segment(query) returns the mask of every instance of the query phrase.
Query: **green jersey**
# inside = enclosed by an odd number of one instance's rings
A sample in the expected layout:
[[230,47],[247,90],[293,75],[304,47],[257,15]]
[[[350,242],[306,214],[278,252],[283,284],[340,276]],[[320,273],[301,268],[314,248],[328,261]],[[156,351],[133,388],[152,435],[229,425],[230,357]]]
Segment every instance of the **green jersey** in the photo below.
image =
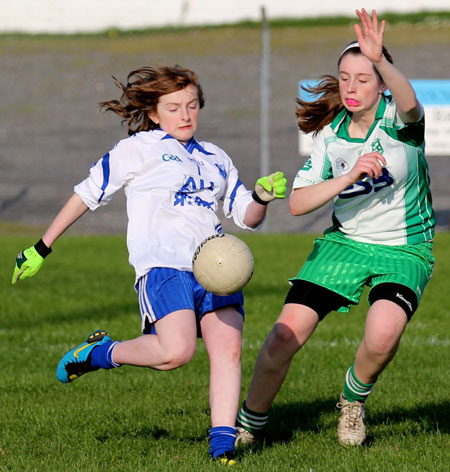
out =
[[333,226],[353,240],[368,243],[391,245],[416,244],[433,240],[435,220],[432,208],[428,167],[424,152],[424,116],[416,123],[403,123],[397,113],[395,102],[389,97],[383,97],[379,105],[374,122],[365,139],[350,138],[347,130],[352,116],[346,109],[342,110],[331,123],[323,128],[314,139],[312,152],[304,166],[296,175],[293,186],[294,189],[308,186],[343,175],[351,169],[361,155],[371,152],[378,151],[386,158],[387,164],[378,178],[366,178],[350,186],[334,198]]

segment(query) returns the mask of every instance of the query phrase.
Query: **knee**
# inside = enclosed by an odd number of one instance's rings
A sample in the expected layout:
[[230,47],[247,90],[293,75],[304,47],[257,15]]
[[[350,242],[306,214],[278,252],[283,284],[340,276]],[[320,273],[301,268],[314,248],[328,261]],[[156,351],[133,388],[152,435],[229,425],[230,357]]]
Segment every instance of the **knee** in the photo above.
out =
[[368,349],[371,354],[377,356],[385,356],[396,352],[400,339],[399,337],[395,336],[388,332],[379,332],[371,334],[366,343]]
[[195,353],[195,344],[186,344],[184,345],[174,346],[166,350],[164,358],[163,367],[164,370],[169,370],[178,368],[185,365],[191,361]]
[[268,338],[267,345],[268,350],[271,356],[278,355],[276,354],[284,353],[293,349],[299,349],[298,341],[294,332],[290,327],[285,324],[281,323],[276,323],[273,328]]

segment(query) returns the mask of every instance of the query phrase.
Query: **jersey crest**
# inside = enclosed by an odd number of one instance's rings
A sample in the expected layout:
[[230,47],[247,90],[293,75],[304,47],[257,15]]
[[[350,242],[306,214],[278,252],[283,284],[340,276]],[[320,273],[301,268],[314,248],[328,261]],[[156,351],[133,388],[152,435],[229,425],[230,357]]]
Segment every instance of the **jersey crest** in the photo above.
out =
[[381,154],[383,154],[384,150],[382,146],[379,138],[376,138],[371,144],[371,148],[372,152],[378,152]]

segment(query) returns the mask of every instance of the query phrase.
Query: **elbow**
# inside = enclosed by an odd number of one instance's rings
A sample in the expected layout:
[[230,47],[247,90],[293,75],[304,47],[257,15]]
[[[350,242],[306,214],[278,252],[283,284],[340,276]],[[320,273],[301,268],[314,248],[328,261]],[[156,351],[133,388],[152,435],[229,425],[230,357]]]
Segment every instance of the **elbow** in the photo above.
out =
[[420,104],[416,101],[413,103],[409,103],[410,106],[406,106],[400,111],[399,109],[399,114],[401,119],[406,123],[415,123],[421,118],[422,112]]
[[248,229],[253,230],[257,229],[259,225],[260,225],[262,221],[256,222],[250,222],[244,221],[244,224]]
[[290,212],[292,216],[298,216],[302,214],[298,212],[298,210],[291,205],[289,205]]
[[292,215],[295,216],[300,216],[308,212],[303,209],[299,203],[294,201],[291,199],[289,203],[289,209]]

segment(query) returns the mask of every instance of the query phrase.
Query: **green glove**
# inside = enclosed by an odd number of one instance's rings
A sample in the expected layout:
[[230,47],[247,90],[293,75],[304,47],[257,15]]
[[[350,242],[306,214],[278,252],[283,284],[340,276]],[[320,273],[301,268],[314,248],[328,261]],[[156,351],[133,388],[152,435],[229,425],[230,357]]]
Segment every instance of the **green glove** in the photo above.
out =
[[45,245],[41,239],[40,241],[33,246],[22,251],[17,255],[15,268],[14,269],[12,280],[12,284],[16,284],[17,280],[28,278],[33,276],[38,272],[42,265],[46,256],[53,251]]
[[271,174],[271,175],[259,178],[256,182],[255,189],[252,196],[255,201],[261,204],[266,205],[277,198],[281,199],[285,198],[287,180],[284,176],[283,172],[279,171]]

